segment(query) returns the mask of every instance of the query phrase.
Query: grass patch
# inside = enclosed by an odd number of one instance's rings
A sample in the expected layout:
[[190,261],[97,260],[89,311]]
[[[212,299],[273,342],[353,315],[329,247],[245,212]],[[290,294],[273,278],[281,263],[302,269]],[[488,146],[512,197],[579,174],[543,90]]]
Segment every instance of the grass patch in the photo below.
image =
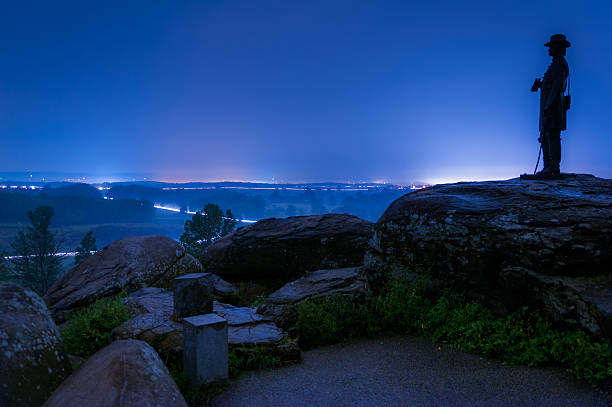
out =
[[122,300],[128,295],[124,292],[113,298],[103,298],[96,301],[89,306],[76,312],[65,325],[61,332],[62,339],[68,353],[87,358],[102,348],[110,343],[110,336],[112,329],[122,324],[130,318],[129,310]]
[[249,306],[251,308],[255,308],[259,306],[261,304],[267,299],[268,295],[262,294],[258,296],[257,297]]
[[595,341],[582,331],[560,331],[553,328],[551,323],[538,313],[525,308],[506,317],[497,317],[479,303],[467,301],[463,296],[449,292],[436,299],[427,298],[419,282],[415,283],[399,279],[393,279],[381,295],[362,301],[346,296],[334,296],[309,300],[299,306],[297,328],[300,346],[306,349],[321,345],[335,343],[355,337],[376,335],[382,332],[411,333],[419,334],[437,342],[444,342],[459,350],[502,360],[505,364],[534,366],[551,365],[561,365],[580,379],[596,384],[612,376],[612,346],[608,340]]
[[250,347],[246,348],[239,348],[231,350],[228,355],[229,373],[230,377],[236,377],[241,371],[248,370],[263,370],[281,367],[285,365],[285,364],[280,357],[270,354],[270,352],[265,349],[258,347]]

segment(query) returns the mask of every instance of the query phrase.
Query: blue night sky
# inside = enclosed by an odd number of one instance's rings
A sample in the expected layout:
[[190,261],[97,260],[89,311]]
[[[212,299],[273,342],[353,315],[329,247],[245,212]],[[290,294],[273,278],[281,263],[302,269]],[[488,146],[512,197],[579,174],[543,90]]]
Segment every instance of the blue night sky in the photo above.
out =
[[207,180],[352,181],[427,182],[509,178],[533,171],[538,151],[538,95],[528,92],[534,78],[543,74],[550,60],[544,45],[551,34],[564,33],[573,44],[566,55],[571,69],[572,108],[568,113],[568,130],[562,134],[562,170],[612,177],[612,141],[608,124],[612,107],[612,4],[608,1],[452,1],[447,2],[333,1],[38,1],[0,1],[0,171],[80,171],[92,174],[147,173],[160,180]]

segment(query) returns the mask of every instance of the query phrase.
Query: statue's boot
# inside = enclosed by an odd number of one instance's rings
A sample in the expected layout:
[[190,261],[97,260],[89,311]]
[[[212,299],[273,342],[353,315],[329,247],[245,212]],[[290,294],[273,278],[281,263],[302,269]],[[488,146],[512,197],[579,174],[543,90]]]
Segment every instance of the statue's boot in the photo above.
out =
[[543,158],[543,169],[535,174],[538,175],[553,174],[551,165],[552,163],[552,158],[550,149],[549,138],[547,134],[542,134],[541,138],[541,142]]

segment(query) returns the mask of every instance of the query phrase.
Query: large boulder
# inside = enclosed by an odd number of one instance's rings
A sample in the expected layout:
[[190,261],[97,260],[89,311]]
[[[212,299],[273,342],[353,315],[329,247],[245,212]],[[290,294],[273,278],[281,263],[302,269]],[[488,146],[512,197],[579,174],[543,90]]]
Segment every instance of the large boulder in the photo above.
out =
[[184,399],[164,364],[153,348],[143,341],[131,340],[121,340],[113,343],[99,351],[90,358],[56,390],[44,405],[44,407],[79,407],[83,406],[94,407],[152,407],[156,406],[179,407],[188,407]]
[[243,280],[253,281],[271,279],[286,283],[302,276],[304,272],[328,268],[339,268],[363,265],[363,257],[372,234],[372,223],[347,214],[325,214],[327,215],[301,216],[278,219],[274,218],[262,220],[256,223],[239,229],[213,243],[206,252],[212,272],[230,281]]
[[188,255],[179,243],[167,237],[161,236],[137,236],[121,239],[107,246],[68,272],[49,289],[44,298],[57,320],[63,320],[65,314],[88,304],[100,298],[114,295],[125,289],[128,293],[147,286],[166,286],[178,275],[197,272],[201,272],[201,265],[192,256]]
[[434,285],[458,289],[489,304],[500,312],[507,312],[524,305],[540,308],[555,321],[567,327],[586,329],[596,335],[612,336],[612,205],[612,181],[588,175],[569,175],[560,180],[530,181],[515,179],[504,181],[462,183],[441,185],[408,194],[393,202],[375,225],[375,236],[365,262],[371,276],[384,275],[384,271],[404,269],[414,272],[428,272]]
[[297,311],[299,304],[308,299],[339,294],[345,294],[355,296],[365,296],[368,292],[368,285],[362,268],[358,267],[337,269],[320,270],[307,274],[303,277],[287,284],[267,297],[257,308],[257,312],[271,319],[280,327],[286,330],[291,329],[297,321]]
[[[152,288],[145,288],[127,297],[125,301],[129,308],[136,316],[117,327],[111,333],[111,337],[115,340],[131,338],[143,340],[152,345],[165,360],[180,360],[182,353],[183,327],[182,323],[173,320],[173,292]],[[282,353],[284,332],[273,323],[270,319],[256,313],[254,308],[238,307],[214,301],[213,306],[214,313],[226,319],[228,324],[228,341],[230,348],[255,346],[271,350],[274,353]]]
[[0,406],[29,407],[40,407],[51,394],[71,372],[70,362],[63,346],[59,332],[43,300],[33,291],[18,286],[5,284],[0,286]]

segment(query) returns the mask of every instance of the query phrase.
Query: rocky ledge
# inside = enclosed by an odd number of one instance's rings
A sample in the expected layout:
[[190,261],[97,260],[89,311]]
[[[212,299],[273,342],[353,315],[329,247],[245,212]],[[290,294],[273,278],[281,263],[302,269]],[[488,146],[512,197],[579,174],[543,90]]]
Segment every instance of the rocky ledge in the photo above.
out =
[[[182,357],[183,335],[183,324],[173,319],[173,293],[162,289],[149,287],[132,294],[124,300],[134,317],[113,330],[111,335],[114,340],[125,339],[139,339],[145,341],[153,346],[165,360],[178,360]],[[239,348],[258,347],[280,357],[284,360],[291,361],[299,360],[301,356],[296,344],[290,342],[284,343],[284,333],[271,319],[255,313],[255,309],[246,307],[238,307],[214,301],[213,312],[227,320],[228,326],[228,345],[232,348]]]
[[452,287],[480,299],[502,313],[527,305],[541,309],[555,321],[569,328],[581,327],[599,336],[612,337],[612,216],[612,181],[588,175],[573,175],[560,180],[530,181],[515,179],[504,181],[462,183],[441,185],[408,194],[393,202],[375,225],[375,233],[365,263],[372,276],[381,271],[402,269],[429,274],[434,284]]
[[229,281],[244,280],[259,280],[272,279],[286,283],[300,277],[307,271],[313,271],[321,269],[359,266],[363,264],[363,258],[368,246],[368,241],[372,233],[372,223],[347,214],[327,214],[325,215],[301,216],[278,219],[274,218],[262,220],[254,224],[239,229],[215,242],[207,249],[210,271]]
[[44,298],[57,321],[63,321],[67,313],[85,306],[99,298],[113,296],[124,290],[130,293],[147,286],[172,287],[173,278],[183,274],[201,272],[202,268],[199,262],[185,251],[179,243],[167,237],[161,236],[137,236],[121,239],[107,246],[75,267],[53,284]]

